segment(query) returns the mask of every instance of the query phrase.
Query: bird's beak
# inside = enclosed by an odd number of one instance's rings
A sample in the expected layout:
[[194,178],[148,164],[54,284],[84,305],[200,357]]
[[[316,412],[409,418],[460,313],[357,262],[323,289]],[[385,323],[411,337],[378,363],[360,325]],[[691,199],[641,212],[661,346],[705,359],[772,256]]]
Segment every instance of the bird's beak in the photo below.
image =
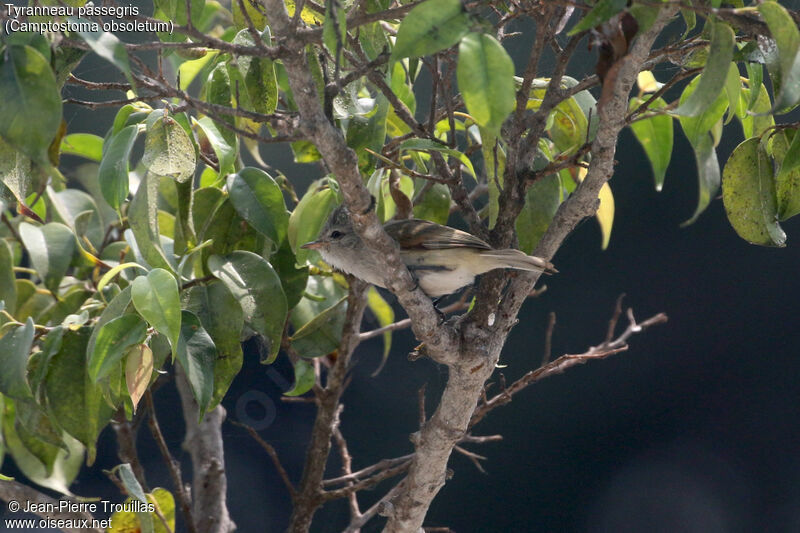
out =
[[302,249],[312,249],[312,250],[321,248],[322,247],[324,243],[322,241],[316,240],[318,241],[314,241],[306,243],[302,245],[301,246]]

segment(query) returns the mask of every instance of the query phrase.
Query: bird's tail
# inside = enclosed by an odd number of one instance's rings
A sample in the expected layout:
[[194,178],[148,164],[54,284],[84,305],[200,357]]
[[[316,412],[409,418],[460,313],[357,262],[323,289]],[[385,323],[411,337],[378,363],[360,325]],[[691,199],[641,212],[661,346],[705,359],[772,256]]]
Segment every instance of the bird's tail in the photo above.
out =
[[541,271],[547,274],[551,274],[558,273],[553,264],[541,258],[534,256],[530,256],[519,250],[513,249],[506,249],[504,250],[488,250],[480,254],[485,258],[490,260],[496,265],[492,268],[509,268],[528,271]]

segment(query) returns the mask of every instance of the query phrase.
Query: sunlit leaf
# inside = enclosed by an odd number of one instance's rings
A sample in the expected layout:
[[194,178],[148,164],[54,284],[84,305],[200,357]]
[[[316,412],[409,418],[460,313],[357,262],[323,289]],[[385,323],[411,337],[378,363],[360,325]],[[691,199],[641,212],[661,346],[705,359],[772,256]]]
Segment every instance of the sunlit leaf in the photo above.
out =
[[491,34],[469,33],[460,40],[457,73],[458,85],[469,113],[479,125],[498,133],[503,122],[516,105],[516,95],[514,87],[514,63],[501,44]]
[[148,127],[142,159],[142,165],[155,175],[170,177],[181,183],[192,178],[195,170],[196,164],[194,145],[184,129],[172,118],[168,116],[162,116]]
[[300,248],[303,244],[315,240],[328,217],[337,204],[336,192],[328,186],[326,180],[320,180],[311,184],[302,198],[290,215],[287,233],[288,241],[295,255],[298,264],[305,264],[311,251]]
[[50,223],[40,227],[22,222],[19,227],[19,232],[25,247],[29,254],[34,267],[47,288],[53,292],[57,291],[60,283],[70,265],[76,247],[75,236],[69,228],[59,223]]
[[[380,327],[385,327],[394,322],[394,312],[392,308],[379,293],[374,286],[369,288],[367,295],[367,304],[371,312],[377,320]],[[384,346],[382,360],[378,368],[373,374],[373,376],[377,374],[385,364],[391,349],[392,334],[390,330],[383,333],[383,340]]]
[[138,313],[159,332],[168,338],[173,349],[177,347],[181,326],[180,302],[178,292],[178,286],[174,276],[165,270],[156,268],[149,272],[147,276],[136,277],[131,284],[131,299]]
[[[236,57],[236,67],[244,84],[238,89],[247,91],[248,108],[259,113],[268,114],[275,111],[278,99],[278,85],[273,61],[267,57],[241,55]],[[256,44],[251,34],[247,29],[242,29],[234,39],[233,44],[248,46],[255,46]],[[269,28],[262,37],[265,45],[270,45]]]
[[304,359],[301,358],[293,363],[295,380],[293,387],[290,390],[283,393],[286,396],[299,396],[309,391],[313,386],[315,384],[316,378],[314,367],[311,363]]
[[610,239],[614,219],[615,207],[614,198],[610,187],[608,183],[604,183],[600,190],[599,195],[600,203],[596,213],[596,217],[600,226],[602,237],[602,250],[607,249]]
[[470,17],[460,0],[428,0],[413,8],[405,17],[399,27],[391,59],[395,61],[406,57],[418,57],[435,53],[454,45],[469,31]]
[[627,4],[627,0],[599,0],[594,6],[566,35],[571,36],[583,31],[588,30],[605,22],[625,8]]
[[457,150],[449,148],[444,145],[428,139],[409,139],[402,142],[400,146],[400,150],[432,151],[437,151],[456,158],[464,165],[472,176],[476,176],[474,168],[468,157],[463,153]]
[[98,162],[102,159],[102,151],[103,139],[99,136],[87,133],[74,133],[65,136],[61,141],[61,145],[60,150],[62,154],[67,154],[80,156]]
[[125,372],[126,384],[131,400],[134,413],[149,384],[154,367],[152,350],[145,344],[139,344],[129,348],[126,353],[127,358]]

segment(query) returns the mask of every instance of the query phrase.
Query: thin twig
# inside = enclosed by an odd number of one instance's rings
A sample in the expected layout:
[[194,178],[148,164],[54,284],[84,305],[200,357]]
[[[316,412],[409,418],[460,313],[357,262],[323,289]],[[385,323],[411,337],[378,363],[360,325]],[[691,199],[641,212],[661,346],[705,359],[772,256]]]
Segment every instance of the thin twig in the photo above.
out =
[[277,454],[275,448],[263,439],[261,437],[254,428],[237,421],[232,421],[232,424],[241,427],[246,430],[251,437],[264,449],[271,459],[279,475],[291,496],[293,500],[296,494],[296,490],[292,483]]
[[635,322],[632,310],[628,309],[628,314],[629,323],[625,331],[613,340],[604,342],[596,346],[591,347],[585,352],[581,354],[570,354],[564,355],[548,364],[527,373],[493,397],[478,406],[472,416],[469,427],[473,427],[492,410],[511,401],[514,395],[530,385],[553,375],[562,373],[573,366],[584,364],[590,361],[605,358],[628,349],[627,341],[633,334],[641,332],[651,326],[667,322],[668,318],[665,313],[659,313],[640,323]]
[[547,328],[545,334],[545,338],[544,351],[542,359],[540,366],[546,365],[550,360],[552,352],[552,338],[554,330],[556,323],[556,316],[555,312],[550,312],[548,315],[548,321]]
[[151,391],[148,389],[145,393],[145,400],[149,412],[148,423],[153,437],[156,442],[164,462],[168,470],[176,492],[177,499],[184,516],[187,530],[191,533],[197,533],[197,531],[191,511],[191,501],[182,480],[180,465],[171,454],[161,431],[157,418]]

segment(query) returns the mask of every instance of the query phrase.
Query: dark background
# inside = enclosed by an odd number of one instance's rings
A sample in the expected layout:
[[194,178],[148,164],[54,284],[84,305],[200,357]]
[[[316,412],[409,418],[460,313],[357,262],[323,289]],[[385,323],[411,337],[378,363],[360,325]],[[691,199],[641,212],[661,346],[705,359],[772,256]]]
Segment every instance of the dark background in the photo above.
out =
[[[548,291],[526,304],[501,359],[508,382],[540,364],[547,312],[558,314],[552,354],[579,353],[602,341],[617,297],[622,292],[640,320],[663,310],[671,320],[632,338],[627,352],[581,366],[530,387],[478,425],[476,435],[503,434],[503,442],[466,447],[487,457],[484,475],[458,453],[450,460],[454,475],[435,500],[425,525],[447,526],[456,531],[719,532],[800,530],[800,477],[798,408],[800,364],[797,307],[800,224],[787,222],[788,248],[770,249],[749,245],[733,233],[719,199],[689,228],[678,227],[694,210],[697,187],[693,156],[677,127],[675,149],[663,192],[655,193],[650,168],[639,146],[628,130],[619,138],[616,173],[610,183],[616,199],[616,216],[609,250],[601,251],[597,223],[589,219],[574,232],[554,260],[561,273],[546,279]],[[406,356],[415,339],[408,331],[395,333],[390,361],[376,378],[370,376],[380,362],[381,340],[371,341],[358,348],[353,383],[345,394],[342,426],[357,468],[413,451],[407,436],[417,429],[417,390],[426,383],[429,414],[446,380],[446,370],[425,359],[410,363]],[[229,418],[256,426],[262,437],[275,446],[294,481],[299,479],[314,412],[308,405],[282,402],[279,395],[292,381],[291,369],[283,357],[272,368],[258,365],[257,344],[247,343],[245,367],[224,402]],[[265,452],[238,427],[224,425],[231,514],[242,531],[284,531],[290,510],[289,498]],[[83,472],[72,491],[118,502],[123,499],[101,472],[118,464],[112,431],[101,434],[97,464]],[[191,472],[187,453],[180,449],[183,436],[178,397],[170,385],[156,394],[161,424],[174,453],[183,461],[187,479]],[[111,111],[89,112],[69,106],[65,112],[71,131],[104,132],[114,118]],[[159,454],[145,427],[139,438],[150,485],[172,488]],[[263,157],[294,179],[309,180],[320,172],[316,167],[293,165],[287,147],[268,147]],[[317,514],[313,532],[339,532],[348,522],[346,504],[338,501]],[[115,74],[96,62],[86,61],[79,76],[94,80],[114,78]],[[736,123],[728,127],[718,154],[722,162],[742,137]],[[361,497],[364,510],[391,486],[387,483]],[[580,71],[591,70],[592,53],[576,59]],[[379,531],[383,519],[373,521],[364,531]],[[3,473],[16,474],[8,463]],[[427,109],[422,97],[417,109]]]

